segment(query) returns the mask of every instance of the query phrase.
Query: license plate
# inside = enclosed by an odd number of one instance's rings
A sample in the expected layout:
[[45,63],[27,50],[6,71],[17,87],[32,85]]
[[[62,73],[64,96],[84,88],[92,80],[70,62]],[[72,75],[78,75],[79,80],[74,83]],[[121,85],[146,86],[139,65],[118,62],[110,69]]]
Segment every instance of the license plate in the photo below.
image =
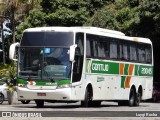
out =
[[46,93],[37,93],[37,96],[46,96]]

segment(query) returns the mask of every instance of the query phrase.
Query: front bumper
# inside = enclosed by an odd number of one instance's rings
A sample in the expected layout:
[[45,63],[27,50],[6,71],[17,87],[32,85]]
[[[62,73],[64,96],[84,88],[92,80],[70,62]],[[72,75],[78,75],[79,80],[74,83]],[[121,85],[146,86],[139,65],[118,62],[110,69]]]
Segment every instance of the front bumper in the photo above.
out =
[[[57,100],[66,101],[71,100],[71,88],[66,88],[51,90],[31,90],[27,88],[19,87],[17,87],[17,94],[18,100]],[[38,95],[41,94],[40,96]]]

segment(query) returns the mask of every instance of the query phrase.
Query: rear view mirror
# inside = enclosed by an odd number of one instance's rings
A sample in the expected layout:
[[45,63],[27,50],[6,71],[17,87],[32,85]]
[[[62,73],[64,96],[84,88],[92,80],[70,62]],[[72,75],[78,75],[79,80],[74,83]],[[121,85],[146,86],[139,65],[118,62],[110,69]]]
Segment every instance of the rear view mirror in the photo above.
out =
[[76,44],[71,46],[70,47],[70,61],[74,61],[75,54],[75,50],[77,46]]
[[17,61],[16,57],[15,59],[16,47],[18,47],[20,44],[18,42],[17,43],[13,43],[10,47],[9,52],[9,58],[12,60]]

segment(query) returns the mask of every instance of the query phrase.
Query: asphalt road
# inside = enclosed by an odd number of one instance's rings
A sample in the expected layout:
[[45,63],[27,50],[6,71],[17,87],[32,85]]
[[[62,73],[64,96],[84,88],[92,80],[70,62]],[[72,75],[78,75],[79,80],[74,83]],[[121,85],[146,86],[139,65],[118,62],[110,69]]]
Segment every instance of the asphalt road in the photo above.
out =
[[4,102],[4,103],[0,105],[0,120],[23,120],[21,119],[28,120],[32,120],[30,119],[37,120],[86,120],[93,120],[91,119],[97,120],[101,120],[105,119],[110,120],[110,119],[115,120],[113,119],[120,120],[137,120],[141,119],[146,120],[159,120],[160,118],[160,103],[155,103],[145,102],[141,103],[139,107],[117,106],[119,105],[115,102],[102,102],[102,103],[101,107],[86,108],[82,108],[80,107],[80,103],[74,103],[70,104],[64,103],[45,103],[44,108],[36,108],[36,105],[34,101],[30,101],[32,102],[28,104],[22,104],[22,103],[18,101],[18,102],[12,105],[8,105],[7,101]]

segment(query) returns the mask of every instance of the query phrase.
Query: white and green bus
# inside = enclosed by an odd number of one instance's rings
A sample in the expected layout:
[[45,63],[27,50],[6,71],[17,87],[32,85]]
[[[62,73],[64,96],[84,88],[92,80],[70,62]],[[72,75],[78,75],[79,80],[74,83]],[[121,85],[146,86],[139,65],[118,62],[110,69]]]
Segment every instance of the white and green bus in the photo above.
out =
[[[45,102],[76,102],[81,101],[81,106],[86,107],[95,106],[99,106],[102,101],[114,101],[121,105],[138,106],[141,100],[149,99],[152,97],[153,79],[153,59],[152,44],[150,40],[146,38],[132,37],[126,36],[122,32],[93,27],[40,27],[38,28],[32,28],[26,29],[23,33],[22,39],[19,43],[15,43],[10,46],[10,58],[17,61],[18,70],[17,79],[17,88],[18,100],[34,100],[38,108],[39,107],[43,107]],[[18,47],[18,57],[15,57],[16,49]]]

